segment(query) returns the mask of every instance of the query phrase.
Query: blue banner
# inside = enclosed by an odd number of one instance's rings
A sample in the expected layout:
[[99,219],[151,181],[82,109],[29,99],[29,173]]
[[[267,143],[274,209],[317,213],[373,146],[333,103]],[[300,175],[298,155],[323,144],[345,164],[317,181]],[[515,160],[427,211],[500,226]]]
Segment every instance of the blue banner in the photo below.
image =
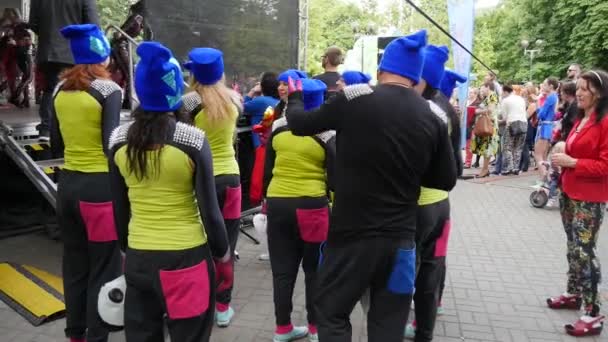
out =
[[[450,34],[470,51],[473,51],[473,39],[475,19],[475,0],[447,0],[448,13]],[[465,76],[470,80],[470,73],[472,65],[472,56],[454,42],[452,42],[452,47],[454,67],[454,71]],[[457,87],[459,103],[462,115],[462,121],[461,125],[462,133],[462,147],[466,146],[467,110],[468,91],[470,81],[466,82]]]

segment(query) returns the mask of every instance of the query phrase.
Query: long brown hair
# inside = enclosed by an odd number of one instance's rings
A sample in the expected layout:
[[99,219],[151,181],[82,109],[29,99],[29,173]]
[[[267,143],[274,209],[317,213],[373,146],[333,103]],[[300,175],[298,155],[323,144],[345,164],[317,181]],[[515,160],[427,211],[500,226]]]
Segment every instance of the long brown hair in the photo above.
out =
[[[171,127],[177,118],[181,117],[182,113],[178,111],[171,113],[148,112],[139,107],[133,111],[132,116],[134,121],[129,129],[127,137],[127,157],[129,174],[133,174],[139,182],[145,179],[156,179],[160,174],[160,158],[162,149],[171,138]],[[151,157],[152,165],[147,165]]]
[[68,91],[84,91],[88,89],[93,81],[97,79],[110,79],[111,77],[110,73],[104,65],[100,64],[80,64],[66,70],[60,75],[60,79],[64,82],[61,89]]
[[[587,81],[587,85],[592,93],[597,97],[598,101],[595,110],[597,115],[596,118],[596,122],[599,123],[608,113],[608,73],[602,70],[594,70],[583,73],[579,78]],[[585,114],[584,108],[579,110],[579,118],[583,118]]]

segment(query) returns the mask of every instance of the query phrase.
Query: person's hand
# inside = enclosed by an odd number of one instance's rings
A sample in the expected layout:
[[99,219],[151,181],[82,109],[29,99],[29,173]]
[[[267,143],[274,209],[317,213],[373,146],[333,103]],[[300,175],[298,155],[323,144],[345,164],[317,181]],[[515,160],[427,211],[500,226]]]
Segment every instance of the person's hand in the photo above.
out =
[[296,92],[301,92],[303,88],[301,79],[299,79],[295,81],[290,77],[288,79],[288,94],[290,95]]
[[267,213],[267,203],[266,199],[263,199],[261,207],[261,214],[262,214],[266,215]]
[[225,254],[222,258],[221,258],[217,260],[221,263],[225,263],[231,260],[232,255],[232,251],[228,248]]
[[[215,260],[216,277],[217,291],[220,292],[227,290],[233,286],[234,278],[234,268],[233,261],[231,257],[231,252],[229,249],[225,257],[219,260]],[[227,259],[225,259],[227,255]]]
[[253,126],[253,130],[254,134],[258,134],[260,141],[262,145],[266,145],[272,131],[272,127],[267,127],[263,125],[259,124]]
[[248,94],[248,96],[252,98],[261,94],[261,87],[260,83],[257,83],[250,91]]
[[554,153],[551,157],[551,163],[556,166],[561,167],[572,168],[576,167],[577,161],[577,159],[573,158],[570,156],[564,153]]

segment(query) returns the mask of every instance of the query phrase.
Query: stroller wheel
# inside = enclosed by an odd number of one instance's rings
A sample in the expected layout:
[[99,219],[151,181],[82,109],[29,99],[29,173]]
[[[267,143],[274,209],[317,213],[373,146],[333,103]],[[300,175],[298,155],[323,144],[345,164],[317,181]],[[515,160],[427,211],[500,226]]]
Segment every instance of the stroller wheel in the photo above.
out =
[[533,207],[538,208],[542,208],[546,206],[549,200],[548,196],[546,192],[542,190],[539,190],[532,192],[530,196],[530,202]]

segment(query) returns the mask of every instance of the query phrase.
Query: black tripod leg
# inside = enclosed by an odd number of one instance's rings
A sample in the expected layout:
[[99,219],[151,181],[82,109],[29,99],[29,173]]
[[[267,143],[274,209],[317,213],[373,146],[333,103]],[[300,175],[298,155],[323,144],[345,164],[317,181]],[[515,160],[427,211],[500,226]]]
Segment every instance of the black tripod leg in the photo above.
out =
[[256,244],[259,245],[260,243],[260,241],[251,235],[242,228],[240,228],[241,233],[242,233],[252,241]]

